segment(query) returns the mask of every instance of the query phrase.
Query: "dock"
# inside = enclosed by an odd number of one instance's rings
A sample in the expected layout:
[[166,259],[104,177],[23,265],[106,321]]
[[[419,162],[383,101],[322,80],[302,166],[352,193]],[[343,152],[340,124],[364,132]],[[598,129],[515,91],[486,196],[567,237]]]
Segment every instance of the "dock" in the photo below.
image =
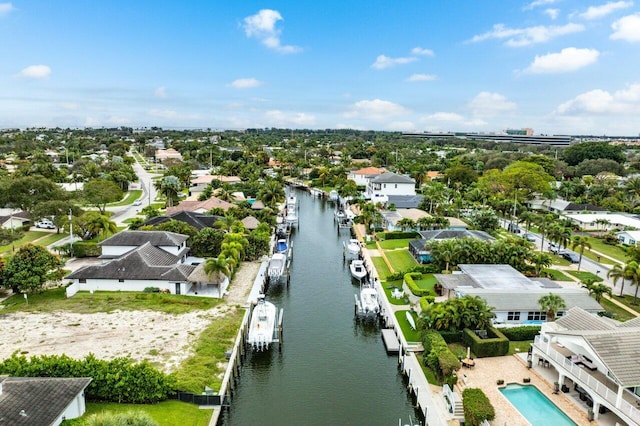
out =
[[384,344],[388,353],[399,353],[400,348],[400,344],[394,329],[381,329]]

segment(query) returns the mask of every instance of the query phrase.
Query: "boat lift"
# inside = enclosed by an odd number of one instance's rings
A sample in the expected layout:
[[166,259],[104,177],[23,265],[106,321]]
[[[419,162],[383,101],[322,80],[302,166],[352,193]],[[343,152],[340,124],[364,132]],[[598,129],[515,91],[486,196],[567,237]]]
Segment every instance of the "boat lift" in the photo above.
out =
[[[269,345],[272,344],[278,343],[279,350],[281,350],[283,341],[283,308],[278,309],[276,307],[276,314],[273,329],[271,342],[249,342],[249,326],[245,331],[245,338],[244,340],[247,348],[256,350],[257,351],[263,351],[269,349]],[[255,302],[251,304],[250,311],[247,324],[252,324],[253,315],[256,314],[255,310],[257,303]]]

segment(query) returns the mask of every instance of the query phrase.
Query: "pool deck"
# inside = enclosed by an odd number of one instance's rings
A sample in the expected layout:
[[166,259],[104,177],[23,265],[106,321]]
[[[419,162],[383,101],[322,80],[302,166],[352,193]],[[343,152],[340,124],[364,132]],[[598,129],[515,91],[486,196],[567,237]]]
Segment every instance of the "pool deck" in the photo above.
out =
[[542,367],[527,369],[525,354],[508,356],[487,358],[475,358],[476,364],[474,368],[463,368],[458,372],[459,380],[456,388],[461,394],[465,387],[478,388],[483,390],[493,405],[496,413],[495,421],[490,422],[494,425],[525,426],[530,425],[525,419],[500,392],[496,380],[501,379],[508,383],[523,383],[523,378],[528,377],[532,380],[530,384],[534,385],[553,402],[568,416],[579,425],[585,425],[590,424],[587,417],[586,406],[584,410],[574,404],[571,397],[561,393],[553,395],[554,386],[543,377],[544,372],[539,370],[555,370]]

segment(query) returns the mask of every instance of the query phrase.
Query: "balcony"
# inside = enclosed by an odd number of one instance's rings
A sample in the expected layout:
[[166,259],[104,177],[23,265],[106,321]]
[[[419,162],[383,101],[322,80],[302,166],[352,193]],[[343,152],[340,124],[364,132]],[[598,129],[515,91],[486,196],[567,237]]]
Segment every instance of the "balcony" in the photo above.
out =
[[541,339],[541,336],[536,336],[533,347],[543,353],[545,358],[550,361],[557,371],[568,377],[588,392],[596,395],[606,402],[604,405],[613,412],[631,421],[635,424],[640,424],[640,399],[635,395],[625,389],[623,392],[619,406],[616,404],[618,397],[617,393],[619,385],[606,375],[597,370],[591,371],[583,366],[572,362],[566,357],[579,354],[574,354],[566,348],[559,346],[555,343],[545,342]]

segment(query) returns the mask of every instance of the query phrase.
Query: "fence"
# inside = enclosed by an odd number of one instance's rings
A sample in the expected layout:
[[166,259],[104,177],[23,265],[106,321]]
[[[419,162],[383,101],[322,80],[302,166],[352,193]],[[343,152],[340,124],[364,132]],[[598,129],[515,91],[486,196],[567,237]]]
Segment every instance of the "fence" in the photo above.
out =
[[170,399],[179,400],[179,401],[194,404],[201,406],[230,406],[229,398],[223,395],[205,394],[195,394],[188,392],[176,392],[178,393],[169,396]]

